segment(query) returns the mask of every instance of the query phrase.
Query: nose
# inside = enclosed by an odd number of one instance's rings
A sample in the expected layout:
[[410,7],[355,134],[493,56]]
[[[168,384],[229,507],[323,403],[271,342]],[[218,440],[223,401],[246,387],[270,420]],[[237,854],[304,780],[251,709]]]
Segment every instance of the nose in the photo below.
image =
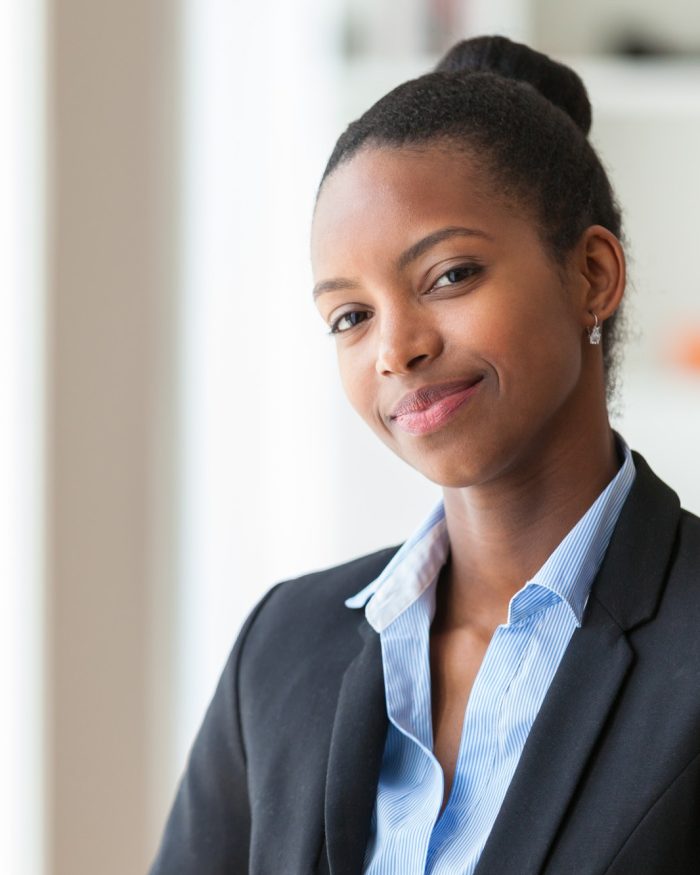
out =
[[440,333],[422,308],[416,308],[415,311],[387,314],[382,321],[375,364],[378,375],[406,375],[439,356],[443,348],[443,343]]

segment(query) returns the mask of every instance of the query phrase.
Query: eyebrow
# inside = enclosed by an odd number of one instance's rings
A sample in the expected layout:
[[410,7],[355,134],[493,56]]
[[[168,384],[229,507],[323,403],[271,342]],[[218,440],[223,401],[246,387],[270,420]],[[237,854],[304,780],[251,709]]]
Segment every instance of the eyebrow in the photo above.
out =
[[412,245],[400,255],[396,262],[397,269],[402,270],[434,246],[447,239],[454,237],[477,237],[489,240],[493,239],[490,235],[481,230],[457,226],[449,226],[434,232],[421,239]]
[[338,278],[319,282],[314,286],[313,293],[313,300],[317,299],[322,294],[327,292],[338,291],[361,288],[359,281],[342,278]]
[[[457,226],[450,226],[438,230],[422,238],[413,244],[400,255],[396,261],[397,270],[403,270],[410,264],[434,246],[443,241],[455,237],[476,237],[488,240],[493,240],[492,236],[481,230]],[[341,278],[320,281],[313,288],[313,298],[315,299],[325,292],[346,290],[359,288],[361,284],[356,280]]]

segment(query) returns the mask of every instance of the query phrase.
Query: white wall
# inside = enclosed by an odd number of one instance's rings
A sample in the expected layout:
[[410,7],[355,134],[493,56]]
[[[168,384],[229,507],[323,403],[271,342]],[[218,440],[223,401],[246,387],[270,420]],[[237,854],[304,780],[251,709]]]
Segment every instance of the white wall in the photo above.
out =
[[22,4],[0,1],[0,237],[0,409],[2,416],[0,435],[0,681],[0,870],[15,875],[41,875],[44,860],[43,777],[43,600],[42,583],[43,560],[42,492],[44,483],[42,435],[43,418],[42,351],[44,312],[42,299],[45,195],[44,190],[43,59],[44,17],[40,3],[29,0]]
[[334,369],[333,348],[312,305],[308,234],[316,185],[335,132],[330,124],[337,76],[336,5],[318,0],[292,4],[279,0],[255,7],[208,0],[193,0],[185,5],[184,64],[183,168],[185,193],[182,230],[183,312],[181,336],[182,409],[181,413],[183,492],[180,504],[179,653],[176,668],[179,685],[176,767],[179,771],[241,621],[256,599],[276,580],[331,562],[335,554],[333,509],[331,387],[326,375]]

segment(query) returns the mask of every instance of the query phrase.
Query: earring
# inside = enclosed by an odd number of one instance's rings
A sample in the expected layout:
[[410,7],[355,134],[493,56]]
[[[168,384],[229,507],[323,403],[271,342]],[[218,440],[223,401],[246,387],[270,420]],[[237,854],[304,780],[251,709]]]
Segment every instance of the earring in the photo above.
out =
[[596,313],[591,313],[594,317],[595,322],[594,326],[587,329],[588,331],[589,343],[592,345],[597,345],[601,343],[602,335],[602,328],[599,323]]

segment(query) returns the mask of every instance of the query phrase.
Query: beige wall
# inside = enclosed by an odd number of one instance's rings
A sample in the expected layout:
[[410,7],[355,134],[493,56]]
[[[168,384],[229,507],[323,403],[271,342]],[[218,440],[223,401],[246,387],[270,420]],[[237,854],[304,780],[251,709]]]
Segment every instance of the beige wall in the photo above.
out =
[[170,686],[155,661],[168,651],[168,622],[160,592],[173,581],[167,558],[172,534],[173,385],[172,342],[176,325],[173,255],[175,245],[173,169],[178,130],[174,95],[178,5],[161,0],[122,0],[118,3],[56,0],[50,4],[48,36],[49,177],[52,193],[48,214],[47,425],[47,691],[47,858],[49,875],[123,875],[145,871],[160,824],[159,769],[167,757]]

